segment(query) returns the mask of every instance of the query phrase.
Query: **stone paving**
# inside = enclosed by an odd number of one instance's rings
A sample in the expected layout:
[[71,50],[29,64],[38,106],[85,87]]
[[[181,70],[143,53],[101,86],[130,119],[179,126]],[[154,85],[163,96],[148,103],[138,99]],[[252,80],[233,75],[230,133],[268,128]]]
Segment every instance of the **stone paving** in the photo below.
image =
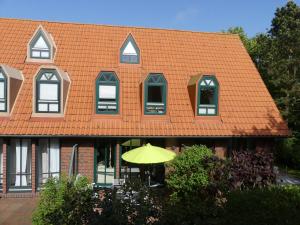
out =
[[37,203],[37,198],[35,197],[33,198],[0,198],[0,225],[30,225],[31,223],[31,217]]

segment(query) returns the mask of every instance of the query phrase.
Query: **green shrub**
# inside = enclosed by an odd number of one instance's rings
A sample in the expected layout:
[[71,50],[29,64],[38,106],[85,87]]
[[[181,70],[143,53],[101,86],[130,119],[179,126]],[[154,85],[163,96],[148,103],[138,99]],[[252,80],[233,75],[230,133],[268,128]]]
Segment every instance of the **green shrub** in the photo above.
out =
[[293,225],[300,224],[300,186],[273,186],[273,187],[240,191],[231,192],[228,196],[223,216],[221,216],[224,225],[230,224],[231,225]]
[[102,225],[120,225],[135,224],[139,225],[148,224],[155,224],[159,220],[161,213],[161,200],[162,202],[163,189],[161,190],[152,189],[140,182],[135,182],[131,183],[126,183],[119,189],[108,189],[96,191],[98,196],[96,204],[98,208],[100,213],[98,214],[97,219],[93,221],[93,224]]
[[226,162],[215,157],[210,149],[202,145],[193,145],[195,146],[185,148],[183,152],[167,165],[168,173],[166,178],[167,186],[170,192],[170,199],[166,198],[163,205],[163,215],[160,222],[162,224],[175,225],[179,224],[183,225],[196,224],[203,224],[207,225],[212,224],[216,224],[219,212],[222,208],[222,204],[224,204],[224,191],[226,192],[228,186],[227,181],[228,175],[228,171]]
[[39,202],[37,208],[34,213],[32,223],[38,225],[52,225],[56,224],[65,225],[88,224],[91,219],[94,215],[93,206],[93,190],[86,177],[79,177],[76,179],[70,179],[64,176],[62,176],[59,180],[54,178],[48,179],[41,192]]
[[206,168],[207,166],[205,160],[213,156],[212,150],[203,145],[195,145],[190,147],[186,147],[183,152],[177,156],[174,160],[167,164],[168,173],[166,177],[166,182],[169,188],[173,193],[173,197],[183,196],[202,188],[207,186],[209,183],[209,179],[208,172]]

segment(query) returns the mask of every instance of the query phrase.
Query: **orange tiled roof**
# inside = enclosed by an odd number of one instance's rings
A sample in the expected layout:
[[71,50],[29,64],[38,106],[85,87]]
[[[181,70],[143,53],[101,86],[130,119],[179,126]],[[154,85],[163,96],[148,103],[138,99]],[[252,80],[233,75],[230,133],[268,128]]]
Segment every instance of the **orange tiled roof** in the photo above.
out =
[[[0,19],[0,63],[21,70],[25,79],[9,119],[0,119],[0,135],[25,135],[100,136],[238,136],[242,135],[259,136],[286,136],[289,132],[259,74],[237,35],[156,29],[65,23],[8,19]],[[38,119],[32,118],[33,77],[41,64],[25,62],[27,44],[40,23],[53,36],[57,49],[54,65],[68,72],[72,83],[69,94],[64,119]],[[195,118],[189,97],[187,86],[191,77],[205,72],[211,72],[215,74],[220,84],[219,119],[214,120],[203,118]],[[121,111],[120,116],[109,116],[95,115],[94,108],[95,79],[101,70],[114,70],[120,79],[121,93]],[[168,103],[166,116],[143,116],[141,107],[139,86],[149,72],[162,72],[168,81]],[[129,33],[133,35],[141,51],[141,65],[127,65],[119,63],[119,50]]]

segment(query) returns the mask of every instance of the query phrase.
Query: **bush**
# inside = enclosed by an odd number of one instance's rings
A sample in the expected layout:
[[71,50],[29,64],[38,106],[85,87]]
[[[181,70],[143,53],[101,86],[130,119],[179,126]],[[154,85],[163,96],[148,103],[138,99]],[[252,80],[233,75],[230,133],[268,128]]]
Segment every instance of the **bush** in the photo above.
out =
[[97,192],[99,196],[96,203],[97,208],[99,212],[97,219],[92,224],[105,225],[118,225],[137,224],[141,225],[146,224],[155,224],[159,219],[161,215],[161,203],[163,194],[162,190],[153,190],[138,181],[133,183],[126,183],[119,189],[112,189],[100,190]]
[[54,178],[48,179],[41,192],[40,198],[38,206],[33,215],[33,224],[40,225],[60,224],[65,225],[88,224],[92,218],[95,214],[93,210],[93,191],[91,185],[89,185],[88,179],[84,177],[79,177],[76,179],[70,179],[64,176],[62,176],[59,180]]
[[268,224],[277,225],[292,225],[299,224],[300,218],[300,186],[273,186],[273,187],[231,192],[228,196],[227,202],[224,211],[224,213],[221,217],[224,225],[230,224],[233,225],[270,225]]
[[276,182],[276,175],[273,170],[273,157],[272,153],[262,152],[256,152],[244,151],[242,152],[233,152],[230,165],[229,176],[229,180],[231,184],[231,189],[249,189],[253,188],[270,186]]
[[212,150],[203,145],[195,145],[190,147],[186,147],[183,152],[174,159],[174,160],[167,164],[167,169],[168,173],[166,177],[166,182],[169,189],[173,192],[172,196],[176,198],[177,197],[184,196],[192,192],[194,192],[202,188],[207,186],[209,183],[209,178],[207,168],[206,160],[213,156]]
[[224,203],[224,191],[226,192],[228,186],[227,181],[228,175],[228,171],[226,162],[215,157],[210,149],[202,145],[193,145],[195,146],[185,148],[182,154],[179,155],[171,162],[166,166],[169,172],[166,178],[167,186],[170,192],[171,192],[170,199],[166,198],[164,201],[163,210],[163,214],[160,221],[161,224],[175,225],[179,224],[183,225],[194,224],[203,224],[207,225],[216,223],[218,219],[218,215]]

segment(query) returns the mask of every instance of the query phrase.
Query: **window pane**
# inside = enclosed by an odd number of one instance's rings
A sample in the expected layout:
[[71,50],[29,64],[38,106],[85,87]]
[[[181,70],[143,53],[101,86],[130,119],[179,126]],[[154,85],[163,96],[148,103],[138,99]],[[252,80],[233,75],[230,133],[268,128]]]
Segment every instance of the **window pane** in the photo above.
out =
[[210,114],[215,114],[215,109],[208,108],[207,110],[207,114],[212,115]]
[[9,182],[9,186],[18,187],[22,187],[31,186],[31,153],[30,140],[26,139],[16,139],[12,141],[12,147],[9,153],[9,175],[10,179]]
[[104,99],[116,99],[116,86],[110,86],[100,85],[99,88],[99,97],[101,100]]
[[41,52],[39,51],[32,51],[32,57],[40,57]]
[[46,42],[43,37],[44,36],[40,36],[36,42],[35,43],[33,47],[33,48],[42,49],[49,49],[47,44],[46,43]]
[[5,97],[5,83],[4,82],[0,82],[0,99],[4,99]]
[[3,110],[1,111],[5,110],[5,103],[0,103],[0,110]]
[[[58,173],[59,171],[60,166],[60,162],[59,141],[56,139],[52,140],[51,139],[50,146],[50,172],[52,173]],[[57,176],[59,174],[55,175]]]
[[58,100],[58,84],[40,84],[39,93],[39,99],[42,100]]
[[48,111],[48,104],[38,104],[38,111],[43,112]]
[[200,94],[200,104],[207,105],[214,104],[214,89],[201,89]]
[[41,51],[41,57],[44,58],[49,58],[49,52],[47,52],[43,51],[42,53]]
[[126,46],[123,52],[123,55],[133,55],[137,56],[137,54],[136,50],[133,45],[131,41],[129,41]]
[[148,86],[148,102],[163,103],[163,86]]
[[58,112],[58,104],[49,104],[49,111],[52,112]]

